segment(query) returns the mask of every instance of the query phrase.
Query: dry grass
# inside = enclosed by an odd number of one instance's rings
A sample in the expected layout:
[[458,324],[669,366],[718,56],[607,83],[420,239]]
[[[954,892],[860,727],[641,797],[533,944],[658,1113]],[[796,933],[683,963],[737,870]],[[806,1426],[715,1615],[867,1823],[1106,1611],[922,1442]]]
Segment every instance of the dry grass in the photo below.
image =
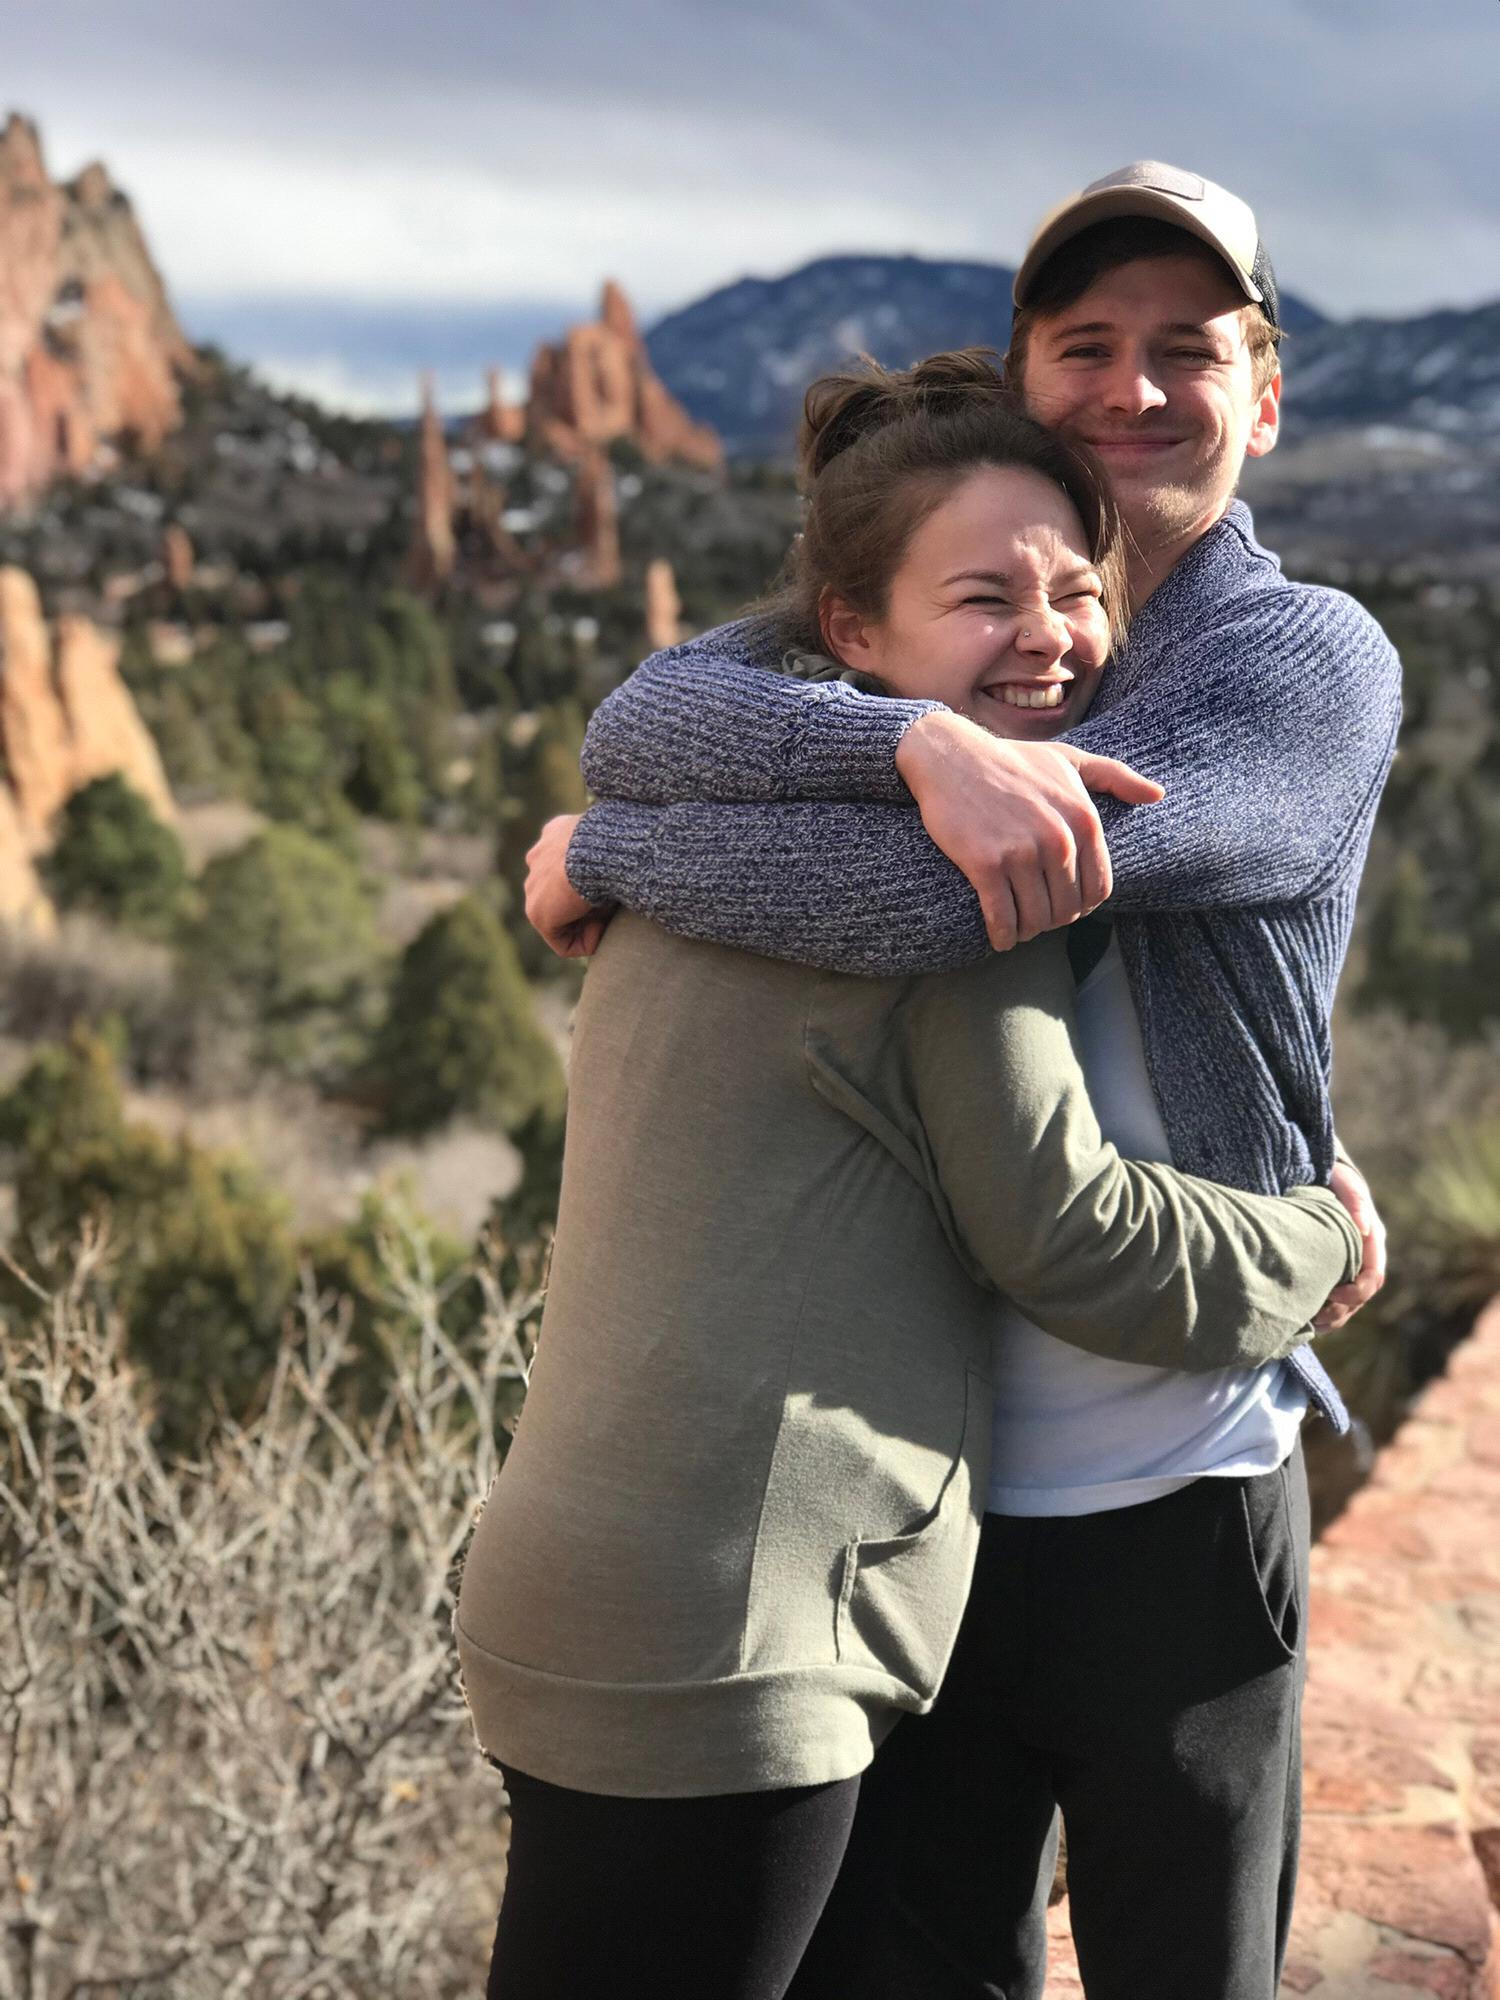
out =
[[524,1329],[536,1300],[503,1297],[492,1264],[467,1274],[483,1290],[483,1339],[463,1353],[446,1336],[420,1235],[385,1244],[386,1282],[403,1322],[388,1399],[377,1416],[354,1423],[339,1406],[345,1320],[338,1303],[305,1290],[259,1417],[243,1427],[226,1424],[200,1463],[163,1464],[117,1327],[96,1302],[107,1293],[107,1246],[86,1241],[64,1293],[33,1299],[8,1330],[0,1421],[0,1995],[6,2000],[73,2000],[86,1993],[196,2000],[454,2000],[479,1988],[502,1870],[501,1784],[477,1756],[460,1697],[449,1630],[454,1562],[497,1464],[497,1412],[528,1368]]

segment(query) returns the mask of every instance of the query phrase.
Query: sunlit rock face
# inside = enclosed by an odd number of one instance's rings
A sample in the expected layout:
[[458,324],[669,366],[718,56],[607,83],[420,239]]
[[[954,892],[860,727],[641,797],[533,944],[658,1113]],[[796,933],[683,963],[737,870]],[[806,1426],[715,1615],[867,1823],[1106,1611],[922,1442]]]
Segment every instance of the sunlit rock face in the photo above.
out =
[[23,569],[0,567],[0,819],[0,923],[49,929],[54,917],[36,871],[35,860],[52,846],[58,812],[74,793],[97,778],[117,774],[125,778],[166,822],[175,818],[175,807],[156,746],[119,672],[119,639],[76,615],[47,624],[33,579]]
[[655,558],[648,564],[645,576],[645,632],[648,650],[657,651],[677,645],[682,637],[681,603],[672,566],[666,558]]
[[570,329],[559,342],[540,346],[533,361],[527,415],[528,434],[540,449],[567,458],[582,458],[592,449],[625,438],[651,463],[673,462],[715,471],[723,465],[723,447],[715,431],[694,422],[654,372],[626,296],[613,280],[603,287],[599,321]]
[[59,476],[83,474],[95,462],[101,443],[128,434],[147,450],[155,448],[180,419],[179,375],[191,365],[191,354],[130,204],[100,163],[89,166],[71,183],[53,184],[48,174],[36,126],[14,113],[0,132],[0,507],[33,497]]

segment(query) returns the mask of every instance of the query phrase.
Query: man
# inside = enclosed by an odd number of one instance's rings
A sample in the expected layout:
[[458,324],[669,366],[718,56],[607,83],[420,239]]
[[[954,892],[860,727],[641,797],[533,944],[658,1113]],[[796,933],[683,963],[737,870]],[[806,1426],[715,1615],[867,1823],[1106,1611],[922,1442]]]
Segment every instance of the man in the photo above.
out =
[[[937,969],[1076,919],[1109,896],[1114,936],[1079,996],[1086,1071],[1109,1136],[1202,1174],[1266,1191],[1333,1176],[1368,1237],[1367,1268],[1327,1320],[1342,1318],[1380,1283],[1381,1234],[1359,1177],[1337,1162],[1327,1095],[1329,1013],[1376,801],[1395,744],[1400,670],[1378,627],[1347,597],[1287,582],[1233,496],[1243,461],[1275,446],[1281,387],[1276,283],[1251,211],[1226,190],[1158,162],[1139,162],[1092,184],[1047,217],[1020,267],[1008,370],[1032,413],[1099,454],[1134,545],[1132,634],[1072,747],[999,743],[957,715],[798,687],[757,670],[736,627],[649,661],[594,719],[584,769],[605,804],[540,841],[527,911],[559,949],[588,943],[603,904],[623,902],[683,932],[846,969]],[[1059,1804],[1067,1824],[1074,1927],[1089,2000],[1271,2000],[1286,1940],[1296,1859],[1307,1520],[1297,1427],[1309,1402],[1342,1425],[1342,1406],[1317,1361],[1211,1387],[1061,1362],[1044,1335],[1012,1316],[1000,1332],[994,1484],[968,1616],[937,1709],[898,1730],[867,1779],[849,1862],[795,1994],[1036,1997],[1044,1983],[1045,1903]],[[1077,772],[1086,752],[1125,760],[1166,783],[1166,801],[1149,809],[1090,802]],[[863,799],[839,810],[837,844],[818,839],[819,801]]]

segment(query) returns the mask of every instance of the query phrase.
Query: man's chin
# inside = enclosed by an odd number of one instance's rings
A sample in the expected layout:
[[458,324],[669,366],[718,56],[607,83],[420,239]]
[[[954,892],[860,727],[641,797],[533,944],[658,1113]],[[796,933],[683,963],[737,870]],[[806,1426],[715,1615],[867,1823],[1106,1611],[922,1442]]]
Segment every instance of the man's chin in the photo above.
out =
[[1196,486],[1153,478],[1144,469],[1137,477],[1111,477],[1111,488],[1127,529],[1141,548],[1161,547],[1205,528],[1221,516],[1233,491],[1221,492],[1217,485]]

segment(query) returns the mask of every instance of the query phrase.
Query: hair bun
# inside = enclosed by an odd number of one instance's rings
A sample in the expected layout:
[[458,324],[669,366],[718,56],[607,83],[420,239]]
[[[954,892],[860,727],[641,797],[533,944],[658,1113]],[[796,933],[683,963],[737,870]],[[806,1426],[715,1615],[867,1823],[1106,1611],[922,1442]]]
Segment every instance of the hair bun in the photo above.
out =
[[1012,399],[1000,372],[998,353],[992,348],[977,346],[935,354],[905,370],[889,370],[867,355],[860,355],[858,370],[824,375],[813,382],[806,393],[798,442],[798,462],[804,481],[815,480],[834,458],[862,438],[916,412],[938,413],[948,404],[987,398],[1008,402]]

